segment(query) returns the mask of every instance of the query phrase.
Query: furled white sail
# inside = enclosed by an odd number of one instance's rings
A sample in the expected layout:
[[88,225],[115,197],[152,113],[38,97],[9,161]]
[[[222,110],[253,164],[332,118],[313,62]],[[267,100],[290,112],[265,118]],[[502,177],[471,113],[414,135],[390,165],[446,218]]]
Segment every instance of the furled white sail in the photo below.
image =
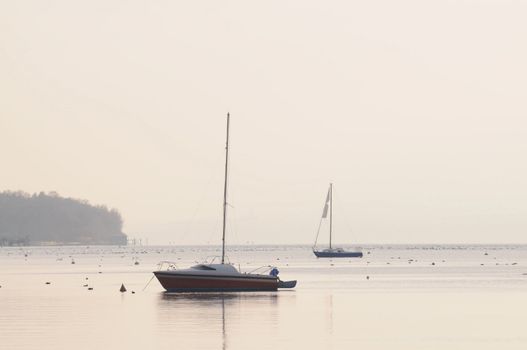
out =
[[326,218],[327,217],[328,209],[329,207],[327,203],[326,203],[323,210],[322,217],[322,218]]
[[329,205],[328,204],[330,200],[331,196],[331,192],[330,194],[331,189],[328,189],[328,191],[325,203],[323,210],[322,218],[326,218],[327,217]]

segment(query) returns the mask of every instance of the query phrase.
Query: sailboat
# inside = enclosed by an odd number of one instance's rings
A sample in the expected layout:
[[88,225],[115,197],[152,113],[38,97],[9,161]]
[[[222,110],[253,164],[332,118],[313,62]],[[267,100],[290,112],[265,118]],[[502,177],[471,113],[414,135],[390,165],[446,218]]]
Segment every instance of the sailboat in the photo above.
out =
[[[357,257],[362,257],[363,255],[361,251],[347,251],[342,248],[332,246],[333,212],[333,185],[334,184],[330,183],[323,210],[318,229],[317,234],[313,248],[313,252],[317,258],[334,258]],[[318,250],[316,248],[318,238],[320,231],[322,220],[327,218],[329,209],[329,248]]]
[[222,253],[220,263],[214,263],[214,259],[209,263],[198,264],[186,269],[177,269],[175,264],[169,262],[169,268],[161,271],[162,263],[159,271],[152,272],[166,291],[171,292],[212,292],[235,291],[275,291],[279,288],[294,288],[297,281],[281,281],[278,276],[278,268],[271,266],[267,266],[254,271],[263,271],[265,272],[253,273],[243,273],[230,263],[226,263],[225,256],[225,243],[227,211],[228,162],[229,142],[229,131],[230,115],[227,113],[227,122],[226,143],[223,212],[222,249]]

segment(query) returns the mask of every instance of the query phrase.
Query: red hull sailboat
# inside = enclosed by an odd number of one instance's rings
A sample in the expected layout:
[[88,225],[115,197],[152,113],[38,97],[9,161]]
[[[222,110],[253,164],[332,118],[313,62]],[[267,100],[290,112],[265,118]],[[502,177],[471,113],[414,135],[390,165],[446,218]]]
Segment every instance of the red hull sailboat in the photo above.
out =
[[221,263],[217,263],[199,264],[186,269],[177,269],[174,264],[170,264],[167,270],[154,271],[155,276],[166,291],[171,292],[212,292],[235,291],[275,291],[279,288],[294,288],[297,281],[281,281],[278,277],[278,269],[271,266],[267,266],[268,274],[260,273],[243,273],[237,269],[231,263],[225,263],[225,239],[227,206],[228,162],[229,140],[229,125],[230,117],[227,113],[226,154],[223,211],[223,227]]
[[190,292],[233,291],[276,291],[279,284],[278,277],[272,275],[240,273],[235,267],[229,264],[198,264],[187,269],[177,270],[159,271],[153,272],[163,287],[169,292]]

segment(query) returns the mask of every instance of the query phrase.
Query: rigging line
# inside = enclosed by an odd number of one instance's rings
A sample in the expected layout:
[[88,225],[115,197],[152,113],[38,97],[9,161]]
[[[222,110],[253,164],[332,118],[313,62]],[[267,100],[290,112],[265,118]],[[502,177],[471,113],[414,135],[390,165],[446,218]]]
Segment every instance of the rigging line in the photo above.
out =
[[[208,192],[211,184],[218,176],[218,174],[214,171],[210,171],[210,175],[208,180],[206,184],[203,188],[202,194],[199,199],[197,203],[196,207],[189,221],[188,222],[184,231],[184,236],[188,236],[189,228],[189,226],[193,226],[196,220],[197,213],[201,210],[202,207]],[[215,165],[214,170],[216,167]]]
[[145,286],[142,291],[144,291],[153,279],[155,276],[154,274]]
[[229,227],[231,228],[232,233],[235,244],[241,245],[240,244],[240,240],[238,234],[238,223],[237,212],[236,208],[230,205],[229,206],[231,207],[231,211],[232,215],[231,216],[228,220]]
[[313,246],[313,248],[315,248],[317,244],[318,239],[321,227],[322,221],[323,218],[321,217],[319,221],[319,223],[316,236],[315,242]]
[[231,235],[230,236],[230,241],[234,243],[235,244],[228,244],[232,247],[233,245],[237,245],[239,250],[237,256],[239,258],[240,258],[239,253],[243,251],[241,247],[240,239],[238,233],[238,227],[237,222],[238,224],[237,212],[236,208],[231,205],[229,205],[231,209],[230,211],[231,215],[228,217],[227,222],[228,228]]
[[216,241],[216,238],[215,238],[211,240],[210,238],[214,236],[215,237],[217,236],[217,232],[220,231],[220,218],[216,217],[216,218],[212,224],[208,225],[208,231],[207,240],[205,241],[207,244],[208,245],[215,245],[218,243],[210,243]]
[[239,241],[237,223],[237,212],[235,207],[228,203],[227,204],[230,209],[230,214],[227,218],[227,222],[226,223],[227,227],[227,231],[230,233],[229,240],[231,242],[230,245],[240,245]]

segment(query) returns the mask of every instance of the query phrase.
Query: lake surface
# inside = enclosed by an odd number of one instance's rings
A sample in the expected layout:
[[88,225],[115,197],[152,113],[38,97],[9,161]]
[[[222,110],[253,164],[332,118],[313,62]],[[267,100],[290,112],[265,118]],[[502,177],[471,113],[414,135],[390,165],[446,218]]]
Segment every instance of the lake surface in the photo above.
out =
[[[365,246],[363,259],[316,259],[308,246],[250,246],[230,247],[229,258],[244,271],[271,264],[278,266],[282,280],[298,279],[297,289],[274,292],[168,295],[151,274],[161,260],[175,261],[181,269],[219,253],[218,247],[189,246],[135,247],[0,247],[0,349],[240,349],[420,349],[527,349],[527,246]],[[125,294],[118,292],[122,282],[128,290]]]

